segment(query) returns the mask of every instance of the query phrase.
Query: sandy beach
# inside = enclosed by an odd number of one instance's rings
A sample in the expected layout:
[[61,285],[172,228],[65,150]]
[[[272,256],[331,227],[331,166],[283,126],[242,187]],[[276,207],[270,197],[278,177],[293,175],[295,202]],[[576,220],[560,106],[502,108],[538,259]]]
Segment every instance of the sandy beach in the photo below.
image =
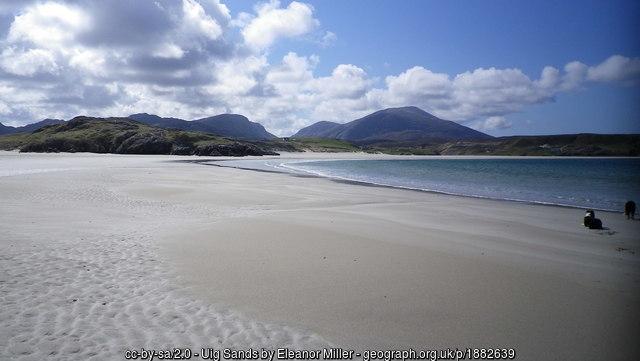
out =
[[[262,347],[321,348],[331,344],[361,351],[367,349],[514,348],[519,360],[580,360],[597,357],[613,360],[639,359],[640,347],[635,340],[640,330],[640,221],[626,221],[621,213],[598,212],[607,230],[587,230],[580,224],[584,211],[580,209],[471,198],[336,182],[328,179],[235,169],[187,162],[198,158],[171,156],[134,156],[83,154],[25,154],[0,151],[0,360],[54,359],[122,360],[126,349],[189,347]],[[303,154],[296,157],[340,157],[335,155]]]

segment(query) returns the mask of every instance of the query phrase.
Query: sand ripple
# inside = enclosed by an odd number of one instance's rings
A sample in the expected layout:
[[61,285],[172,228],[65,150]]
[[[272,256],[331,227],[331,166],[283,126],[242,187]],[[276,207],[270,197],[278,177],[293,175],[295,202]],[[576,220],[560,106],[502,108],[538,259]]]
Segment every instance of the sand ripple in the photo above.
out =
[[51,360],[88,359],[94,360],[123,359],[124,350],[129,348],[216,347],[266,347],[283,346],[299,348],[321,347],[327,343],[316,335],[284,326],[257,322],[231,311],[214,307],[191,297],[188,290],[177,286],[178,282],[158,258],[152,242],[143,234],[113,234],[94,239],[85,238],[78,242],[49,241],[46,245],[6,247],[0,259],[0,360],[33,360],[45,358]]

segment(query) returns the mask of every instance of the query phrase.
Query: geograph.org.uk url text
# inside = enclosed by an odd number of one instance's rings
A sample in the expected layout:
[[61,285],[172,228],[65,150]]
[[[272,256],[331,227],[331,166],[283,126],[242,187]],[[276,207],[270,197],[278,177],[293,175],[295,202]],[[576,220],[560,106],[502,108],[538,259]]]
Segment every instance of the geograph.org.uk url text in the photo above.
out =
[[184,360],[197,359],[218,361],[225,360],[254,360],[259,361],[294,360],[355,360],[370,361],[423,360],[427,361],[448,360],[512,360],[516,358],[516,351],[512,348],[465,348],[427,349],[365,350],[360,352],[339,348],[330,348],[309,350],[301,349],[277,348],[273,349],[265,348],[234,349],[230,348],[203,348],[196,350],[188,348],[177,348],[160,350],[147,348],[126,350],[124,355],[126,360]]

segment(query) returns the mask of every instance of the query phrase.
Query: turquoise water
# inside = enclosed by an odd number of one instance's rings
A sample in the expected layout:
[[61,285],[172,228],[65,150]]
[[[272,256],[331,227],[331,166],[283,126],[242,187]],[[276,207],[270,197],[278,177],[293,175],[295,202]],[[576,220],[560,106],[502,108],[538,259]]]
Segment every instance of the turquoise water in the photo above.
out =
[[542,158],[526,159],[522,158],[510,159],[498,158],[494,159],[481,158],[477,159],[428,159],[406,160],[346,160],[312,161],[285,163],[286,167],[323,176],[376,184],[469,196],[523,201],[599,209],[621,211],[625,202],[631,199],[640,202],[640,159],[602,158]]

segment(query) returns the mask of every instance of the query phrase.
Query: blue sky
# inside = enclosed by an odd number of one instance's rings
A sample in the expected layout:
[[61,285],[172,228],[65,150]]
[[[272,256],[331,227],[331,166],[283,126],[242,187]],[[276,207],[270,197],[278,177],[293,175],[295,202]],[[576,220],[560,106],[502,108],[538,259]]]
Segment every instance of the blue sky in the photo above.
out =
[[[377,76],[400,72],[414,65],[421,65],[432,70],[454,74],[479,67],[517,67],[532,75],[537,75],[542,67],[549,65],[561,66],[575,59],[590,64],[601,61],[613,54],[637,56],[639,51],[640,3],[635,1],[453,1],[310,1],[323,27],[338,34],[336,45],[320,52],[323,62],[321,70],[329,72],[333,64],[352,63],[367,67]],[[319,52],[311,44],[291,41],[277,45],[272,54],[277,58],[292,50],[301,53]],[[250,12],[249,2],[239,1],[237,7]],[[229,4],[235,9],[236,1]]]
[[0,34],[3,51],[0,57],[0,121],[6,124],[23,124],[46,117],[71,117],[78,114],[101,115],[125,115],[141,111],[190,119],[225,112],[242,113],[279,135],[287,135],[318,120],[345,122],[385,107],[415,105],[435,114],[495,135],[593,132],[608,133],[640,133],[640,3],[631,1],[270,1],[166,0],[133,4],[118,0],[61,1],[35,2],[27,0],[0,6]]
[[[319,50],[308,44],[292,41],[281,44],[273,50],[272,56],[279,59],[291,49],[302,54],[312,52],[320,55],[319,71],[329,74],[333,64],[353,63],[363,67],[372,75],[383,77],[388,74],[397,74],[410,67],[420,65],[435,71],[456,74],[479,67],[518,68],[535,78],[544,66],[551,65],[559,68],[571,61],[578,60],[587,64],[599,63],[614,53],[637,58],[640,54],[640,1],[419,1],[349,1],[311,1],[323,26],[336,33],[338,38],[334,46]],[[640,93],[638,87],[599,85],[556,97],[554,102],[529,107],[508,117],[514,125],[508,129],[496,129],[490,132],[497,135],[593,132],[640,132]]]

